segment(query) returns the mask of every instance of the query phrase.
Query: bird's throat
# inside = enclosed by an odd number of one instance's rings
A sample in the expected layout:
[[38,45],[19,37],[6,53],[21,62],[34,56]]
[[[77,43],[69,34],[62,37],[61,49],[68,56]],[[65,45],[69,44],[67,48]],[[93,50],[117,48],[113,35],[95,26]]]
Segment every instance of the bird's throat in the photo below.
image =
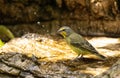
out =
[[66,34],[67,36],[66,32],[62,31],[64,32],[59,33],[65,38],[66,38]]

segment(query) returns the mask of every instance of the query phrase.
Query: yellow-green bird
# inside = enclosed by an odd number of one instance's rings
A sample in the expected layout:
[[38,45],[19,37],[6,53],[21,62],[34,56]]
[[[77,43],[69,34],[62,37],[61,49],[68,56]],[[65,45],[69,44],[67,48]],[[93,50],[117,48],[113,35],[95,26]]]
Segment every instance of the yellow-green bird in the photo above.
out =
[[78,34],[71,29],[71,28],[67,26],[62,26],[64,27],[61,27],[58,31],[59,34],[63,36],[67,43],[71,48],[72,50],[78,54],[78,58],[81,54],[81,57],[83,57],[83,55],[89,54],[93,54],[101,58],[101,59],[105,59],[106,57],[98,53],[98,51],[85,39],[79,34]]

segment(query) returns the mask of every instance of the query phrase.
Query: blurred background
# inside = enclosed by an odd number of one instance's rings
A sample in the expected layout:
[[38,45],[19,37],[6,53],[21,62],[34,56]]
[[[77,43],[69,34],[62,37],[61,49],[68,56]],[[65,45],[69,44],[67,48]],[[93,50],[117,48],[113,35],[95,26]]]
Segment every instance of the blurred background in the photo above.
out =
[[85,36],[100,36],[119,37],[120,35],[120,26],[119,28],[120,22],[119,23],[120,15],[120,1],[118,0],[0,0],[0,24],[7,26],[13,33],[16,36],[20,36],[28,32],[36,32],[42,34],[46,34],[55,35],[57,30],[62,26],[64,25],[68,25],[69,26],[77,32]]

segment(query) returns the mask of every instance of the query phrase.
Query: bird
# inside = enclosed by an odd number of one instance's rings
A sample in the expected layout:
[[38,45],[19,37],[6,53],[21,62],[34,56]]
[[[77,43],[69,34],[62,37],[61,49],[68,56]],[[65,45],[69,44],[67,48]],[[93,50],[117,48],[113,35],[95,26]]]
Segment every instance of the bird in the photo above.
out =
[[78,56],[76,58],[78,57],[83,58],[83,55],[90,54],[92,54],[98,56],[99,58],[104,60],[105,58],[106,60],[106,57],[100,54],[88,41],[79,34],[77,33],[68,26],[63,26],[56,32],[61,35],[62,35],[66,42],[74,52],[76,52]]

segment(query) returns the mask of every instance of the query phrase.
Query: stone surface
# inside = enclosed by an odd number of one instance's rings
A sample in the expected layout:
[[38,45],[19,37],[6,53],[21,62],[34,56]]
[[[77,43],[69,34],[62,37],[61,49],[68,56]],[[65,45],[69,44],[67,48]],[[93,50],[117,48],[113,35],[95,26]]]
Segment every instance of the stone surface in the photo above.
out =
[[0,56],[0,74],[1,72],[0,78],[4,77],[5,78],[24,78],[22,77],[27,78],[57,78],[55,77],[60,78],[64,78],[62,77],[69,78],[80,78],[78,77],[86,78],[90,78],[91,76],[83,74],[77,72],[73,72],[68,69],[64,64],[57,62],[59,63],[55,62],[57,63],[51,62],[39,62],[39,64],[37,59],[36,61],[29,57],[27,57],[27,56],[20,53],[12,52],[8,53],[4,53],[6,54],[2,53]]
[[[70,26],[74,29],[76,29],[76,32],[78,32],[83,35],[88,36],[88,35],[95,36],[103,36],[118,37],[120,36],[119,19],[120,16],[119,11],[119,1],[117,0],[77,0],[50,0],[52,1],[46,0],[22,0],[24,1],[18,0],[10,0],[12,1],[6,0],[1,0],[0,3],[0,16],[1,14],[0,20],[0,24],[5,24],[15,26],[13,25],[27,23],[31,24],[34,23],[38,23],[43,31],[43,26],[45,30],[44,33],[50,32],[50,34],[54,35],[56,30],[61,26],[65,25],[69,25]],[[47,32],[46,31],[46,30],[50,30]]]
[[[19,38],[15,38],[8,42],[3,46],[0,49],[0,77],[17,78],[38,78],[42,77],[45,78],[64,78],[62,77],[69,78],[92,78],[96,75],[98,75],[106,71],[109,67],[114,66],[112,67],[116,66],[119,67],[119,61],[117,64],[113,65],[117,60],[120,58],[119,56],[120,52],[119,54],[120,49],[119,48],[120,46],[119,39],[115,38],[104,38],[106,37],[91,38],[88,40],[101,54],[107,57],[108,58],[104,61],[94,56],[90,55],[85,55],[83,59],[75,59],[77,55],[76,54],[75,52],[71,52],[73,51],[66,45],[65,41],[61,39],[55,38],[49,35],[42,35],[33,33],[29,33]],[[114,68],[114,71],[111,71],[114,76],[118,75],[119,73],[116,67]],[[114,72],[115,70],[115,74]]]
[[111,68],[102,74],[95,77],[93,78],[120,78],[120,58]]

